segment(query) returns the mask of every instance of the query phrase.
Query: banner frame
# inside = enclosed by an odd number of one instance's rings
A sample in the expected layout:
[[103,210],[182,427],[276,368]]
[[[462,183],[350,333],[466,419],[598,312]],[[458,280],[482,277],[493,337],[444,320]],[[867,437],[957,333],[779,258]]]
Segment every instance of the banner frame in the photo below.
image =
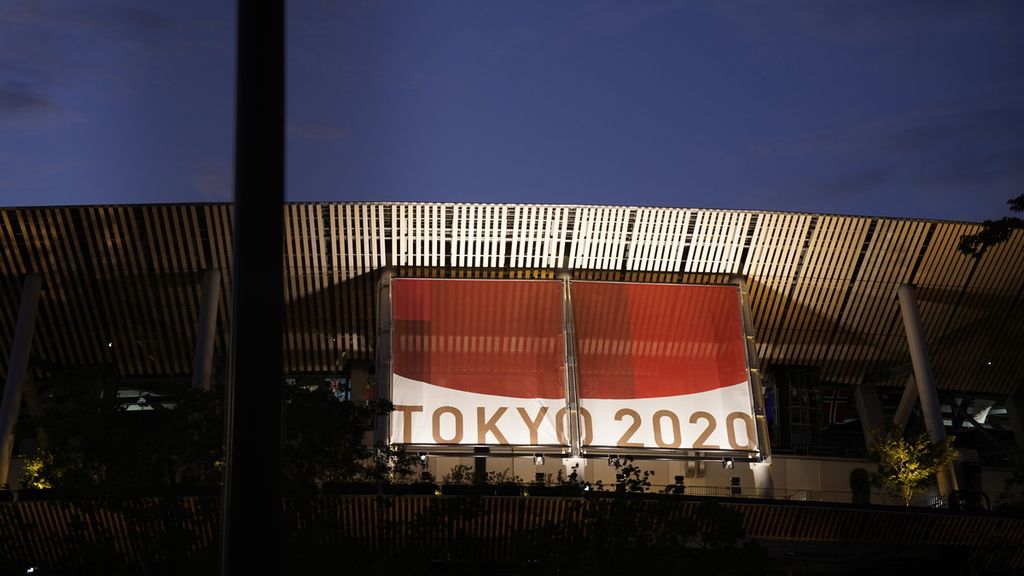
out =
[[[403,447],[406,451],[451,456],[474,456],[476,448],[487,447],[491,456],[512,457],[542,454],[550,457],[599,459],[611,457],[631,457],[644,460],[695,461],[721,461],[725,459],[755,463],[770,461],[770,446],[765,418],[763,396],[760,392],[759,368],[747,301],[745,278],[734,275],[728,283],[684,283],[620,282],[593,280],[578,280],[583,282],[617,284],[732,287],[736,289],[744,348],[745,367],[754,423],[757,446],[754,450],[639,447],[584,446],[581,441],[580,409],[575,321],[572,308],[572,283],[576,281],[569,272],[561,272],[557,277],[563,284],[562,290],[564,353],[568,445],[556,444],[470,444],[392,443],[392,418],[387,415],[381,434],[375,435],[375,441]],[[552,278],[428,278],[412,276],[398,276],[388,271],[381,275],[378,293],[378,342],[386,342],[377,349],[378,398],[389,401],[394,397],[393,350],[394,333],[392,287],[392,280],[416,280],[454,282],[470,281],[521,282],[540,280],[550,282]]]

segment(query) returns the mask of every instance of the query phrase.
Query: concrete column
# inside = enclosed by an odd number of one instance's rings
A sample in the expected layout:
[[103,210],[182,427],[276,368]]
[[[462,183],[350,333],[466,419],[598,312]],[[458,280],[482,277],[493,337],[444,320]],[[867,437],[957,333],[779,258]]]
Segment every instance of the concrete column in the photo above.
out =
[[882,430],[883,422],[882,412],[875,385],[872,383],[861,382],[854,390],[855,400],[864,436],[867,443],[870,443],[872,433],[876,430]]
[[206,392],[210,390],[212,378],[212,366],[216,329],[216,322],[220,297],[221,271],[217,269],[206,269],[203,274],[199,324],[197,331],[192,379],[192,388]]
[[36,426],[36,448],[39,450],[45,450],[48,446],[48,439],[45,430],[40,424],[42,417],[42,408],[38,393],[37,387],[31,371],[27,371],[25,375],[23,390],[23,398],[25,406],[28,409],[30,417]]
[[473,481],[474,485],[481,486],[485,485],[487,482],[487,458],[486,454],[490,452],[489,448],[485,446],[474,447],[474,466]]
[[[898,290],[898,295],[902,317],[911,355],[917,392],[921,401],[922,411],[929,437],[933,444],[938,444],[944,441],[946,435],[942,420],[941,408],[935,384],[916,299],[916,288],[909,284],[902,284]],[[959,489],[954,469],[951,465],[937,475],[939,494],[944,497]]]
[[918,398],[918,393],[914,375],[912,375],[907,378],[903,394],[893,418],[893,425],[896,430],[902,433],[909,421],[912,412]]
[[7,485],[14,442],[14,430],[18,419],[23,392],[23,388],[27,373],[35,322],[37,314],[42,282],[41,276],[36,272],[25,277],[22,289],[20,306],[3,390],[2,403],[0,403],[0,485]]

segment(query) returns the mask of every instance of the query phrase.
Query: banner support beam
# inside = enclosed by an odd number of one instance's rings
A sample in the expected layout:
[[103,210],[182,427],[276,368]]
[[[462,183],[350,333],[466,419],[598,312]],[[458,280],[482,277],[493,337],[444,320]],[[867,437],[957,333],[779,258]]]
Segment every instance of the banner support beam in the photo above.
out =
[[[391,347],[392,329],[392,297],[391,288],[394,275],[390,268],[386,268],[381,271],[378,284],[377,315],[376,366],[374,375],[376,400],[390,401],[392,397],[392,351]],[[374,435],[374,441],[376,445],[383,445],[389,443],[390,435],[390,416],[382,416],[377,418]]]
[[770,498],[773,487],[773,482],[771,472],[771,449],[763,391],[760,375],[760,364],[755,343],[755,331],[749,306],[749,297],[747,286],[746,277],[742,275],[733,275],[730,281],[738,287],[746,356],[755,421],[756,432],[760,457],[760,463],[752,463],[751,467],[754,472],[755,488],[765,491]]
[[566,399],[570,429],[569,433],[570,455],[574,458],[579,458],[582,453],[581,428],[579,402],[575,327],[572,309],[571,292],[571,272],[563,271],[558,274],[558,278],[563,282],[563,320],[565,381]]

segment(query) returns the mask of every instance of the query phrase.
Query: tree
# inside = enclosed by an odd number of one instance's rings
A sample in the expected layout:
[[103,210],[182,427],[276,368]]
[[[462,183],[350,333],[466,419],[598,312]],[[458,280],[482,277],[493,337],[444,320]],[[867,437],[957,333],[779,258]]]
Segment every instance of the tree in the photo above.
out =
[[372,455],[372,450],[364,440],[365,432],[372,430],[374,417],[379,413],[377,404],[339,400],[326,386],[288,386],[286,392],[282,471],[285,486],[292,491],[315,491],[320,485],[356,481],[366,475],[366,463]]
[[933,444],[925,433],[909,440],[896,430],[885,434],[876,431],[872,436],[869,453],[878,463],[877,480],[894,495],[902,496],[905,505],[909,506],[914,493],[934,482],[937,473],[956,460],[959,454],[953,444],[954,436],[947,436],[941,444]]
[[[210,489],[220,485],[224,459],[223,440],[223,395],[219,389],[204,393],[186,386],[175,394],[176,407],[131,412],[116,404],[103,401],[93,387],[77,385],[73,378],[55,388],[57,399],[44,405],[42,422],[50,441],[47,449],[27,460],[23,488],[53,488],[72,495],[109,494],[150,494],[170,490]],[[311,493],[330,483],[389,481],[411,477],[413,458],[392,447],[371,448],[368,437],[376,418],[393,410],[390,403],[377,401],[363,402],[339,400],[327,386],[286,386],[285,427],[283,442],[282,479],[290,492]]]
[[175,409],[162,408],[149,411],[129,411],[117,404],[100,399],[91,387],[77,385],[72,381],[54,391],[59,400],[44,405],[42,420],[49,440],[47,449],[26,460],[26,473],[21,486],[28,488],[55,488],[69,495],[114,494],[123,495],[158,492],[166,489],[211,487],[219,484],[223,459],[223,409],[220,395],[186,388],[177,395]]
[[[962,253],[979,259],[989,248],[1008,240],[1014,231],[1024,228],[1024,219],[1016,217],[1005,217],[998,220],[985,220],[982,224],[983,228],[979,233],[961,236],[958,249]],[[1024,212],[1024,194],[1007,201],[1013,212]]]

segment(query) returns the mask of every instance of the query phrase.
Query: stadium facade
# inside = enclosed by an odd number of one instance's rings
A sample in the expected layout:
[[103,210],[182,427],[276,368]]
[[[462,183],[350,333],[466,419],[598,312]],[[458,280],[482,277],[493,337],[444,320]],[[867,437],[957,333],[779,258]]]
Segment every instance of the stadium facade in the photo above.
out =
[[[491,467],[525,478],[563,473],[566,465],[579,464],[586,480],[614,482],[614,470],[604,459],[626,454],[646,458],[660,483],[684,482],[689,493],[717,490],[811,500],[848,492],[850,470],[871,466],[865,458],[868,434],[894,424],[938,438],[954,433],[962,459],[920,503],[934,503],[956,490],[983,493],[994,503],[1020,462],[1024,436],[1020,413],[1024,331],[1024,235],[1018,233],[977,259],[956,250],[960,236],[979,230],[977,224],[839,215],[612,206],[378,203],[302,203],[285,206],[285,365],[288,380],[330,386],[342,398],[403,397],[410,382],[487,380],[487,372],[517,373],[497,395],[518,398],[518,404],[458,407],[446,396],[432,408],[404,400],[381,436],[425,453],[436,476],[487,451]],[[6,478],[16,486],[18,456],[32,449],[13,430],[18,417],[38,411],[48,382],[69,374],[132,410],[154,409],[183,381],[202,389],[225,375],[231,297],[231,206],[226,204],[183,204],[0,209],[0,361],[6,377],[3,412]],[[697,403],[679,411],[642,408],[681,395],[669,390],[624,396],[592,392],[625,373],[637,390],[656,390],[659,377],[697,364],[672,360],[705,344],[716,351],[692,353],[715,364],[699,374],[725,374],[725,355],[741,359],[742,394],[719,415]],[[687,289],[724,288],[733,347],[681,333],[674,317],[722,318],[711,299]],[[432,291],[431,314],[451,320],[443,330],[422,332],[425,291]],[[551,374],[555,379],[551,393],[525,392]],[[713,418],[722,436],[694,443]],[[502,350],[527,354],[529,370],[513,356],[499,357]],[[631,426],[639,429],[630,437],[608,426]],[[479,325],[511,327],[505,332],[478,331]],[[609,302],[635,314],[605,312]],[[483,286],[498,291],[473,300]],[[627,317],[631,330],[616,328]]]

